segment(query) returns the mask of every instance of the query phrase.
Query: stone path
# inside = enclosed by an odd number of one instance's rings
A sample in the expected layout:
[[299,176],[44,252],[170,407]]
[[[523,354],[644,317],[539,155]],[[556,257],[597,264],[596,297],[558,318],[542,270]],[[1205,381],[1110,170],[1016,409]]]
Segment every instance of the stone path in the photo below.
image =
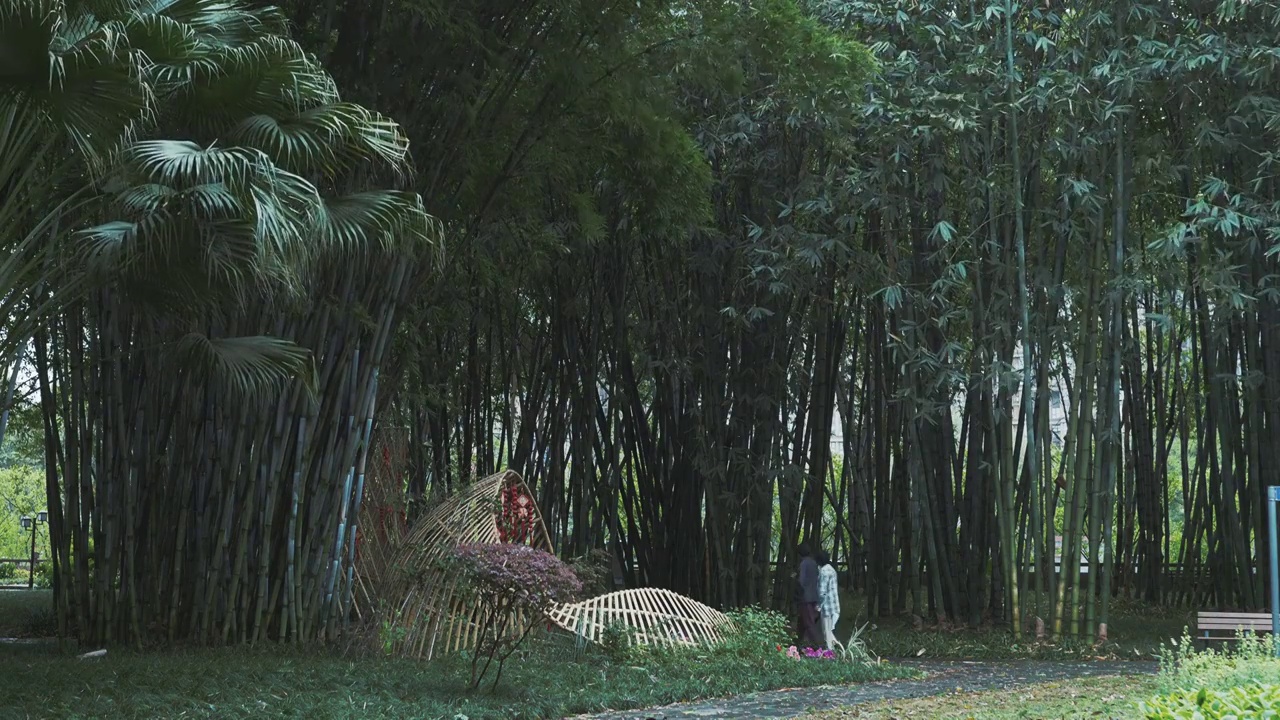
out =
[[886,700],[918,698],[958,691],[968,692],[995,689],[1078,678],[1153,673],[1159,668],[1155,662],[959,661],[899,661],[898,664],[918,669],[926,674],[925,678],[870,682],[851,685],[764,692],[717,700],[678,704],[660,708],[582,716],[577,720],[690,720],[764,718],[792,718],[816,711]]

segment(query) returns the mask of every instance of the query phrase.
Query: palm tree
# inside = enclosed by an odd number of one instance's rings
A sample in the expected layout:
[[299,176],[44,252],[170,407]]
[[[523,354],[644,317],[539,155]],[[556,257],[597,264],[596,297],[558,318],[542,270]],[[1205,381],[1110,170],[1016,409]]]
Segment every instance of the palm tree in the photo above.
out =
[[369,188],[398,180],[407,168],[408,142],[393,121],[343,101],[323,68],[285,35],[279,14],[218,0],[3,0],[0,17],[0,149],[15,148],[0,159],[0,239],[10,259],[0,266],[0,310],[26,324],[7,323],[0,358],[36,336],[36,366],[48,428],[49,495],[60,628],[97,640],[141,639],[163,628],[171,638],[255,639],[270,630],[299,639],[329,634],[349,604],[351,537],[346,518],[355,518],[378,373],[406,271],[437,239],[439,229],[415,194]]

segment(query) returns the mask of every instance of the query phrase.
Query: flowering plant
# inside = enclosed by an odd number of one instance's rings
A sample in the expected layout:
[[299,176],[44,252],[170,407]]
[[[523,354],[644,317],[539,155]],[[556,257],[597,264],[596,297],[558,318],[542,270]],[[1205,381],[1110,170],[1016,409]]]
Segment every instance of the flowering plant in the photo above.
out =
[[779,644],[776,649],[780,652],[785,652],[786,656],[793,659],[799,659],[802,657],[818,659],[836,659],[836,655],[832,650],[826,649],[818,649],[807,647],[800,649],[793,645],[785,649]]

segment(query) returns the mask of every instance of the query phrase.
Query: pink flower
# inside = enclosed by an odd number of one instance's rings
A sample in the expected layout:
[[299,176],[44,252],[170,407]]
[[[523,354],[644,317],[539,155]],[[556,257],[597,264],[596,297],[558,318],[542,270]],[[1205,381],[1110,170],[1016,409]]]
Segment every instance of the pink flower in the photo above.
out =
[[799,659],[800,655],[798,649],[793,645],[789,647],[787,654],[789,658]]

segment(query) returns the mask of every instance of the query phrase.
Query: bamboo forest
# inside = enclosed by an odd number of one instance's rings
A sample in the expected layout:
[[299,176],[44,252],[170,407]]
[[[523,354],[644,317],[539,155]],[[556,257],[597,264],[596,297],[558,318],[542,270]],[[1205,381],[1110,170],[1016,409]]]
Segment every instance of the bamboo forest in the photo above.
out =
[[789,607],[801,542],[823,547],[868,619],[906,617],[926,626],[997,627],[1017,637],[1106,639],[1114,604],[1268,612],[1267,488],[1280,480],[1280,5],[1262,0],[987,1],[886,0],[279,0],[0,0],[0,366],[4,446],[32,437],[58,634],[95,647],[337,642],[363,622],[395,622],[373,583],[420,534],[414,524],[483,478],[513,470],[536,505],[550,553],[566,561],[595,558],[605,589],[659,588],[719,610]]

